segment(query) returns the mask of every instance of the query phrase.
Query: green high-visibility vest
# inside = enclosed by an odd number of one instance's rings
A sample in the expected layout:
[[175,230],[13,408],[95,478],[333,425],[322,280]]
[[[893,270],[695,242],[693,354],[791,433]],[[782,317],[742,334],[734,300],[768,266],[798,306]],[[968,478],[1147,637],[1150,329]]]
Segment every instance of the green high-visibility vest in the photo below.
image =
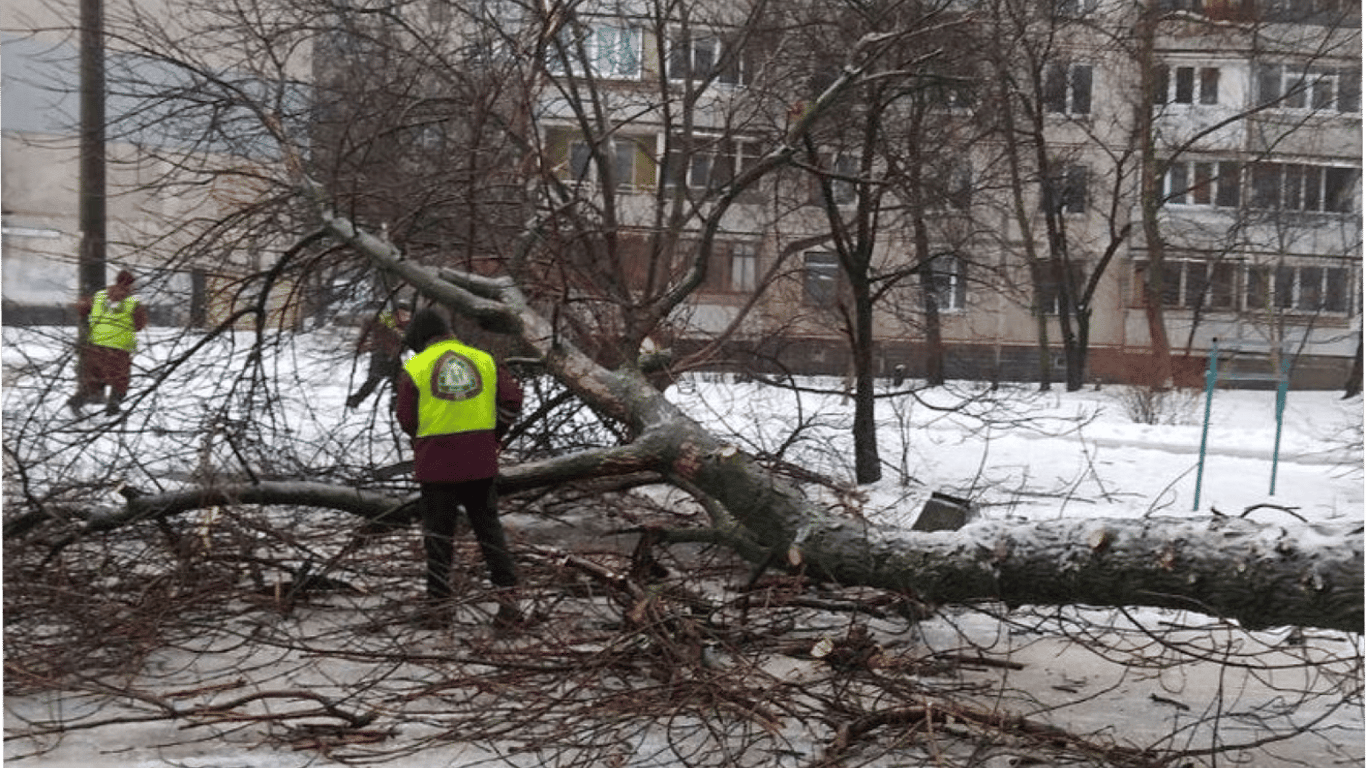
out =
[[417,437],[495,430],[496,423],[496,364],[489,354],[453,340],[434,342],[403,366],[419,391]]
[[89,343],[99,346],[123,350],[132,353],[136,348],[136,331],[134,323],[134,314],[140,300],[133,296],[128,296],[116,305],[110,306],[106,288],[94,294],[89,320]]

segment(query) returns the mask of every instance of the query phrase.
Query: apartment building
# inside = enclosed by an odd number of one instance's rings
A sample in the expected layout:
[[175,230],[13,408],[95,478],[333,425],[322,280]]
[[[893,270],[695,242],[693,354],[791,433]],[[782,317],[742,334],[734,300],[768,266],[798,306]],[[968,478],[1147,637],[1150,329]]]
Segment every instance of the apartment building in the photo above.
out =
[[[937,242],[926,282],[907,276],[900,301],[884,295],[875,323],[879,371],[921,373],[925,351],[924,293],[933,294],[948,375],[986,379],[1063,378],[1066,312],[1075,337],[1084,321],[1087,381],[1140,381],[1152,358],[1150,265],[1160,259],[1162,316],[1179,383],[1198,384],[1212,345],[1243,352],[1232,364],[1259,371],[1292,354],[1297,386],[1341,386],[1359,342],[1361,325],[1361,141],[1359,5],[1285,2],[1159,7],[1148,48],[1133,34],[1138,22],[1129,5],[1096,2],[1039,10],[1010,41],[1035,69],[1032,115],[1018,115],[1024,154],[1047,156],[1048,168],[1031,159],[1016,165],[1016,186],[1004,182],[1002,134],[985,132],[957,153],[965,204],[927,208]],[[721,189],[770,151],[783,125],[752,118],[773,113],[774,77],[747,51],[727,57],[727,41],[744,38],[734,29],[680,30],[618,12],[588,19],[578,31],[598,88],[626,94],[663,79],[699,102],[710,97],[712,124],[696,119],[686,141],[643,99],[622,101],[634,116],[613,123],[610,141],[586,137],[573,109],[560,103],[539,116],[549,162],[576,185],[595,181],[594,163],[609,163],[617,193],[650,200],[676,193],[705,206],[705,191]],[[791,370],[840,374],[849,371],[849,312],[839,257],[818,235],[828,224],[815,194],[803,211],[801,181],[787,173],[774,188],[751,188],[726,216],[705,282],[675,333],[684,344],[730,330],[733,354],[742,350]],[[984,56],[961,67],[943,106],[966,123],[980,122],[981,97],[1004,77]],[[846,145],[826,158],[836,203],[852,209],[861,193],[855,146]],[[885,276],[918,257],[906,227],[887,226],[874,259]],[[781,258],[783,275],[754,307],[750,295]],[[1146,110],[1154,142],[1147,149],[1136,137],[1139,109]],[[964,10],[959,23],[986,25],[987,13],[974,4]],[[1040,371],[1041,333],[1047,340],[1047,373]],[[1015,70],[1009,81],[1031,83],[1030,71]],[[812,98],[810,90],[787,95],[790,103]],[[1144,200],[1152,201],[1152,227],[1144,219]],[[648,251],[648,215],[638,248]],[[750,312],[736,330],[731,327],[742,307]],[[696,79],[706,80],[706,91],[688,89]],[[762,94],[745,95],[763,79]]]

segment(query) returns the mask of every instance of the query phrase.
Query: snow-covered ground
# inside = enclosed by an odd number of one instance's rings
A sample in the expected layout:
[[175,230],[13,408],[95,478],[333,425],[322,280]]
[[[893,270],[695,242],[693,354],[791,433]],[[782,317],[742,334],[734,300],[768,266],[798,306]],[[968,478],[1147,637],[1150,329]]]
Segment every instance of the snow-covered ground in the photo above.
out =
[[[865,517],[892,525],[910,525],[931,490],[970,499],[986,518],[1120,517],[1209,515],[1211,510],[1278,523],[1363,519],[1362,401],[1333,392],[1290,392],[1277,449],[1274,392],[1219,390],[1212,399],[1203,472],[1199,468],[1205,406],[1203,393],[1176,395],[1160,409],[1159,424],[1136,424],[1125,409],[1139,393],[1122,387],[1041,393],[1027,386],[990,390],[962,381],[948,388],[881,400],[880,450],[887,469],[881,483],[862,489]],[[1090,651],[1029,626],[1072,622],[1077,614],[1042,614],[1004,623],[987,614],[949,612],[920,624],[916,643],[960,646],[966,637],[997,654],[1007,650],[1019,668],[979,670],[982,677],[1012,676],[1011,690],[1031,692],[1016,711],[1047,714],[1059,726],[1143,743],[1193,747],[1209,733],[1187,727],[1218,709],[1245,714],[1226,719],[1220,738],[1232,740],[1254,735],[1265,725],[1321,721],[1311,733],[1250,755],[1250,766],[1361,765],[1364,751],[1361,703],[1310,697],[1288,709],[1273,674],[1253,680],[1216,665],[1160,664],[1106,663],[1102,657],[1142,637],[1148,628],[1175,618],[1161,611],[1099,612],[1100,625],[1114,628],[1089,636]],[[749,451],[772,453],[801,466],[848,476],[850,402],[837,395],[794,394],[699,374],[671,388],[671,397],[702,422],[731,434]],[[264,747],[243,733],[187,743],[178,723],[126,722],[71,732],[46,751],[29,739],[7,739],[5,757],[16,765],[229,768],[288,768],[335,763],[321,754]],[[336,407],[347,394],[346,378],[302,355],[298,375],[313,383],[306,415],[291,427],[304,442],[321,438],[347,446],[373,428],[366,415]],[[66,392],[36,402],[13,386],[31,363],[51,356],[39,348],[16,354],[21,338],[5,329],[5,417],[11,424],[42,409],[55,415]],[[1360,639],[1315,632],[1306,645],[1285,645],[1285,632],[1261,636],[1266,654],[1284,654],[1289,675],[1307,674],[1297,660],[1316,653],[1352,656]],[[398,764],[418,768],[473,764],[490,755],[458,743],[403,756]],[[56,696],[6,697],[7,736],[20,719],[85,704]],[[385,455],[393,435],[375,431],[382,446],[367,446],[357,455]],[[149,430],[179,440],[164,418],[152,416]],[[1190,637],[1170,636],[1169,642],[1203,643],[1211,632],[1192,632]],[[534,524],[533,520],[513,519],[514,540]],[[782,442],[798,424],[803,437],[785,446]],[[655,765],[641,758],[627,765]],[[1237,755],[1217,758],[1223,766]]]

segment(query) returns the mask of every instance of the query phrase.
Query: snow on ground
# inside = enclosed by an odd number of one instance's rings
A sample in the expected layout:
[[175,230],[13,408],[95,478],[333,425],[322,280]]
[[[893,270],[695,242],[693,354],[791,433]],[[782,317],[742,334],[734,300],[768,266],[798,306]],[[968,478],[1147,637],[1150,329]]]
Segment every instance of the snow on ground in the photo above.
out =
[[[1125,410],[1136,394],[1124,386],[1042,394],[1027,385],[991,390],[960,381],[945,389],[881,400],[879,415],[881,455],[888,468],[882,481],[866,490],[865,516],[890,525],[909,525],[931,490],[971,499],[985,518],[1045,519],[1062,516],[1205,516],[1212,510],[1273,522],[1363,519],[1362,401],[1331,392],[1290,391],[1277,454],[1274,392],[1219,390],[1213,398],[1198,506],[1195,499],[1205,402],[1202,392],[1173,396],[1156,424],[1136,424]],[[1183,746],[1209,735],[1185,728],[1214,707],[1238,709],[1281,724],[1325,718],[1313,734],[1255,754],[1252,766],[1360,765],[1363,759],[1361,705],[1314,699],[1291,711],[1281,711],[1275,680],[1234,681],[1217,666],[1109,664],[1101,657],[1143,635],[1146,626],[1176,618],[1165,612],[1103,612],[1101,622],[1114,630],[1091,637],[1092,653],[1031,630],[1030,623],[1068,622],[1078,614],[1044,612],[1005,623],[985,614],[947,612],[920,625],[917,643],[958,647],[965,636],[996,652],[1008,649],[1021,669],[977,671],[984,679],[1010,675],[1016,691],[1030,691],[1033,699],[1016,702],[1022,711],[1049,712],[1057,724],[1085,732],[1108,729],[1118,738]],[[716,430],[732,432],[741,447],[822,471],[850,476],[850,402],[837,395],[795,395],[720,376],[697,375],[670,389],[672,399]],[[17,765],[146,768],[175,765],[196,768],[282,768],[333,763],[317,754],[264,749],[245,736],[160,748],[184,739],[176,724],[157,722],[71,732],[55,749],[27,759],[35,744],[23,739],[7,740],[5,755]],[[348,391],[345,377],[308,350],[286,363],[289,375],[307,383],[309,407],[289,416],[300,441],[323,440],[344,446],[377,434],[363,454],[386,455],[393,435],[376,430],[367,416],[337,407]],[[35,363],[58,354],[49,344],[24,345],[33,336],[5,328],[5,417],[11,426],[41,411],[55,418],[65,391],[38,399],[24,387]],[[1266,633],[1267,650],[1292,659],[1315,653],[1352,655],[1359,640],[1315,633],[1308,644],[1278,647],[1285,634]],[[480,757],[475,749],[456,745],[405,756],[400,764],[417,768],[468,764]],[[7,716],[82,705],[56,696],[6,699]],[[150,433],[181,441],[169,420],[149,414]],[[1251,715],[1226,725],[1256,733],[1259,725]],[[802,438],[783,445],[790,426],[801,424]],[[142,353],[163,359],[167,349]]]

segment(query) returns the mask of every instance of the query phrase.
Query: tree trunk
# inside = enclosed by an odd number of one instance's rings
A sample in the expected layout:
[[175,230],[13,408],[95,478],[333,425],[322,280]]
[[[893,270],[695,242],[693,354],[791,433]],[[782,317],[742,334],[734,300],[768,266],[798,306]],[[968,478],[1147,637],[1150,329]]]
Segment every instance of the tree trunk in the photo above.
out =
[[1163,169],[1158,158],[1153,121],[1153,95],[1155,87],[1155,45],[1157,9],[1155,0],[1146,0],[1141,8],[1138,26],[1140,89],[1140,101],[1136,110],[1137,122],[1136,128],[1140,149],[1140,200],[1142,223],[1148,257],[1148,263],[1143,295],[1152,356],[1152,366],[1149,372],[1149,386],[1168,389],[1174,381],[1170,342],[1167,333],[1163,306],[1164,294],[1163,278],[1165,253],[1158,217],[1161,202]]
[[856,482],[860,484],[874,483],[882,478],[882,470],[877,440],[876,405],[872,299],[865,289],[856,299],[854,346],[855,388],[853,437],[855,445],[855,468]]

